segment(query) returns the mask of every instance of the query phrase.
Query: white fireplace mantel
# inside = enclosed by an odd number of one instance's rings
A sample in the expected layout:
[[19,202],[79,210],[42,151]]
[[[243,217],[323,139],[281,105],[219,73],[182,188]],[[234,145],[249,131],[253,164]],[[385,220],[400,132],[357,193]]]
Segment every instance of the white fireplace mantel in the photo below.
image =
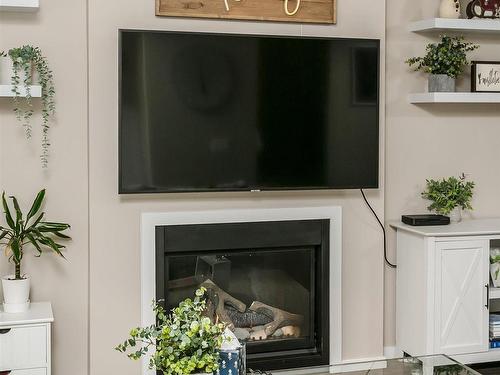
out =
[[[330,365],[332,366],[341,362],[341,349],[342,335],[341,312],[342,248],[342,208],[337,206],[321,207],[283,208],[261,209],[229,209],[198,211],[182,211],[163,213],[143,213],[141,217],[141,313],[142,325],[146,326],[154,323],[155,319],[150,305],[156,296],[155,283],[155,227],[169,225],[207,224],[249,222],[330,219]],[[155,375],[154,371],[148,370],[149,359],[144,359],[142,375]]]

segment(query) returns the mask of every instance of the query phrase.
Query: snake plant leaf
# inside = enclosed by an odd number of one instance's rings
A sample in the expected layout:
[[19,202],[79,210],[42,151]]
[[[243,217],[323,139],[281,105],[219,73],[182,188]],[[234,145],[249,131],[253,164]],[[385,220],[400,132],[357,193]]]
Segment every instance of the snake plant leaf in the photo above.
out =
[[40,222],[40,225],[37,226],[37,229],[41,232],[47,232],[62,231],[68,229],[69,229],[69,225],[61,223],[54,223]]
[[60,238],[67,239],[71,239],[71,237],[59,232],[53,232],[54,235]]
[[44,225],[45,226],[61,227],[65,227],[63,228],[68,229],[71,227],[69,224],[54,222],[48,222],[44,221],[40,223]]
[[3,192],[2,197],[2,202],[4,210],[6,221],[8,225],[11,229],[15,230],[16,227],[6,200],[5,197],[5,192]]
[[62,248],[64,248],[64,246],[57,244],[50,238],[48,237],[39,237],[38,240],[39,242],[55,251],[58,255],[65,259],[67,259],[65,257],[60,250]]
[[19,204],[17,200],[14,196],[10,196],[11,200],[12,199],[16,214],[16,223],[15,221],[16,226],[16,230],[19,232],[21,228],[23,223],[22,222],[23,217]]
[[28,221],[38,213],[40,209],[44,199],[46,191],[45,189],[42,189],[37,195],[27,215],[26,221],[28,222]]
[[43,218],[45,214],[43,211],[29,227],[28,230],[32,230],[31,229],[36,227]]
[[22,253],[19,239],[15,238],[13,238],[10,243],[10,247],[12,252],[13,259],[15,263],[19,263],[21,261],[22,257]]
[[40,257],[42,253],[42,250],[38,243],[35,239],[31,234],[27,234],[26,236],[31,244],[35,247],[38,252],[38,255],[35,256]]
[[9,234],[9,232],[5,230],[4,231],[3,230],[1,234],[0,232],[0,240],[6,237],[7,234]]

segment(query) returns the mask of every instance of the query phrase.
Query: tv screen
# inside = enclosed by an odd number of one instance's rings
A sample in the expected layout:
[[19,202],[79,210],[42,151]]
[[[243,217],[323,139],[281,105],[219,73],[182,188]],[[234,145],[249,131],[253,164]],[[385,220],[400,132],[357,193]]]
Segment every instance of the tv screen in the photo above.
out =
[[121,30],[120,36],[119,193],[186,192],[209,191],[378,188],[379,142],[379,40],[239,35]]

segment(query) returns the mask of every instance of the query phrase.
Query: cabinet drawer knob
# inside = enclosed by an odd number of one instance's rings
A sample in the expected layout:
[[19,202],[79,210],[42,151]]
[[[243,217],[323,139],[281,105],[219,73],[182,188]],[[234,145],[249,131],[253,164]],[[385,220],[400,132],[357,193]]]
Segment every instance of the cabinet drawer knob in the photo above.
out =
[[[0,329],[0,334],[6,334],[12,330],[9,328],[7,329]],[[4,375],[5,374],[1,372],[0,371],[0,375]],[[11,372],[6,372],[8,373],[4,373],[6,374],[10,373]]]

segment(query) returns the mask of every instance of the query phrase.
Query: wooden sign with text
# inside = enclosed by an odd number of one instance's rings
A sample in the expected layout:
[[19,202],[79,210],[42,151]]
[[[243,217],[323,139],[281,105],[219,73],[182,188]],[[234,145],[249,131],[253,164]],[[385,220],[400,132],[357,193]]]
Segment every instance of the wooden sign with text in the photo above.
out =
[[336,24],[336,0],[156,0],[156,16],[184,17],[203,18],[227,19],[249,20],[256,21],[271,21],[288,22]]

